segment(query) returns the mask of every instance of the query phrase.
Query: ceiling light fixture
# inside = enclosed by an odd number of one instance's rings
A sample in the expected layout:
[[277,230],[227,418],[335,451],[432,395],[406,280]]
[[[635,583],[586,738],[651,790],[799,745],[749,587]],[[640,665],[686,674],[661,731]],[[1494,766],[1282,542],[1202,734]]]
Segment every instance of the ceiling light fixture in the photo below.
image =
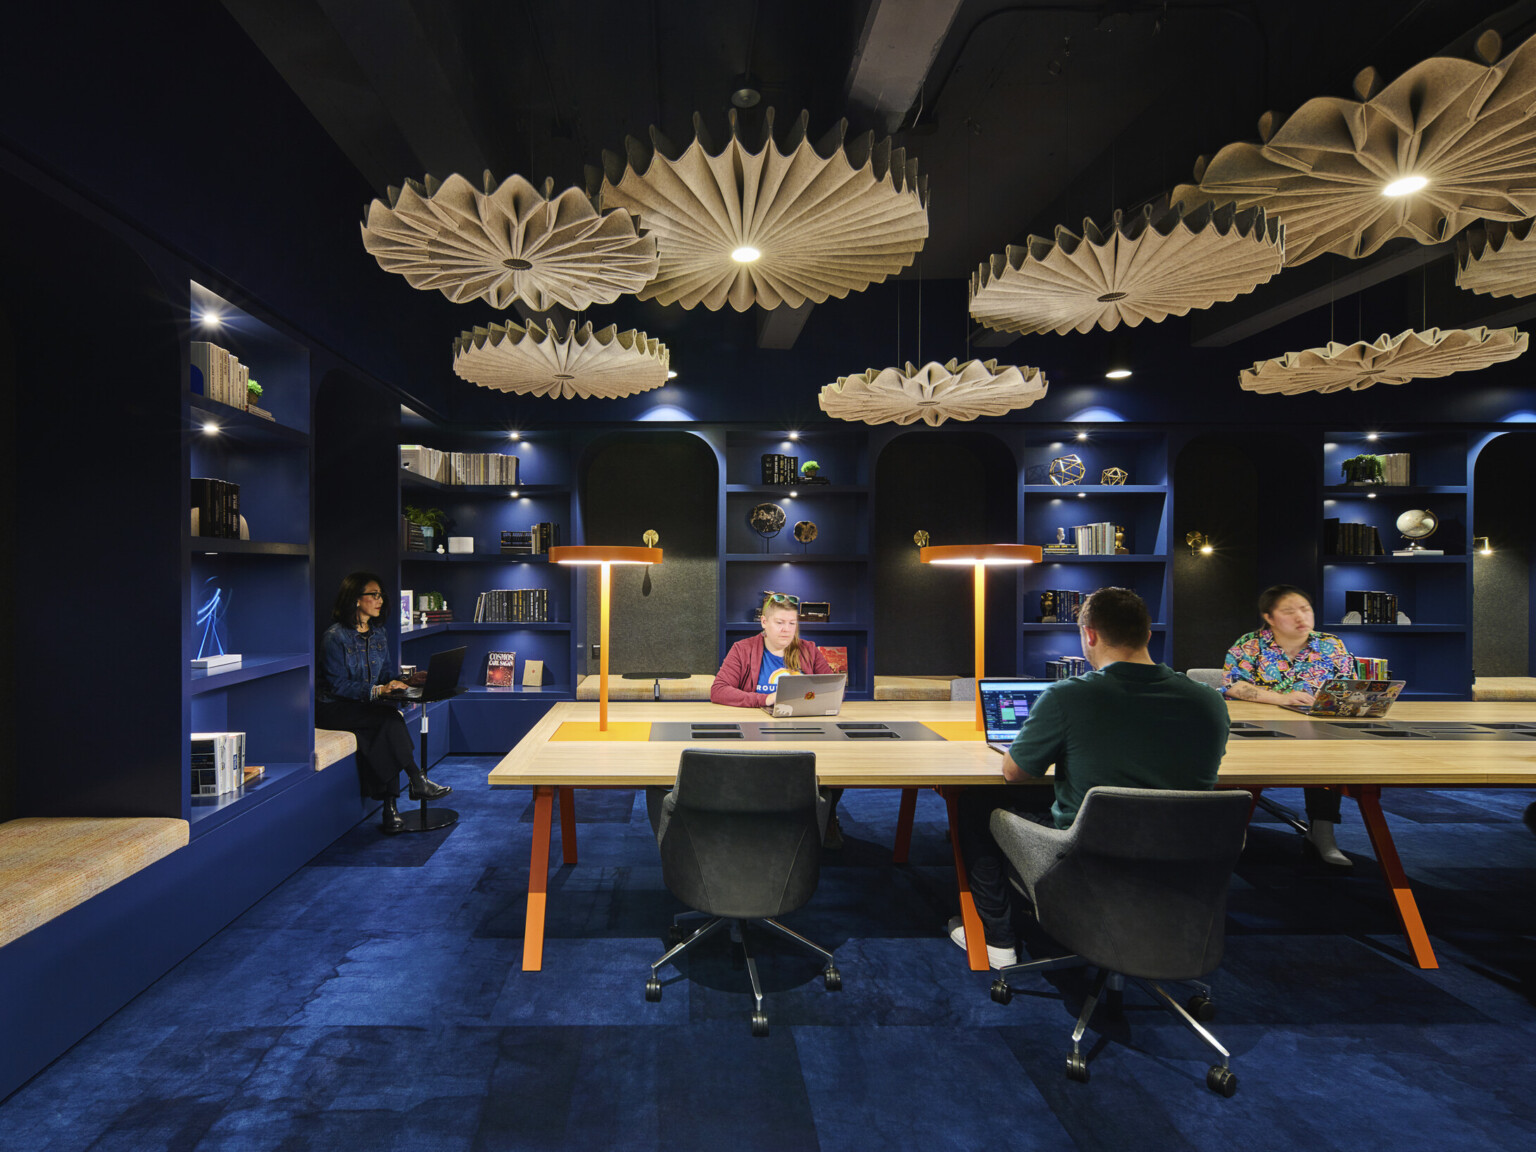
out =
[[1084,431],[1079,431],[1076,435],[1076,439],[1079,441],[1086,441],[1088,438],[1088,434]]
[[1379,439],[1379,433],[1371,432],[1366,435],[1366,441],[1374,442]]
[[936,427],[948,419],[968,421],[983,415],[1000,416],[1029,406],[1047,394],[1047,380],[1038,368],[997,365],[996,361],[967,360],[963,364],[951,359],[945,366],[931,361],[920,369],[909,363],[903,368],[869,369],[860,374],[841,378],[821,389],[817,400],[822,410],[834,418],[871,424],[892,423],[907,425],[919,420]]
[[217,434],[220,430],[217,423],[207,422],[203,424],[201,429],[204,434],[211,435]]
[[202,324],[216,327],[222,324],[222,317],[218,312],[210,311],[205,311],[199,318]]
[[730,96],[730,102],[735,108],[746,109],[754,107],[761,102],[761,93],[749,74],[741,74],[735,78]]
[[597,332],[589,322],[578,328],[574,320],[563,334],[531,322],[523,326],[509,321],[465,331],[454,341],[453,371],[461,378],[491,390],[561,398],[616,398],[650,390],[665,384],[669,355],[666,345],[638,330],[619,331],[614,325]]
[[1395,336],[1383,335],[1374,342],[1359,341],[1349,345],[1333,343],[1258,362],[1238,374],[1242,389],[1263,394],[1318,392],[1327,393],[1368,388],[1376,383],[1402,384],[1414,379],[1444,377],[1460,372],[1480,369],[1521,356],[1528,346],[1528,336],[1515,328],[1492,329],[1480,327],[1471,329],[1445,329],[1407,330]]
[[666,374],[666,380],[672,380],[677,378],[678,374],[676,371],[669,368]]
[[799,437],[798,431],[791,431],[787,433],[787,438],[792,441],[798,441]]
[[1393,198],[1405,196],[1419,191],[1428,185],[1428,181],[1426,177],[1414,175],[1401,178],[1391,182],[1382,189],[1383,195]]
[[1105,374],[1105,378],[1113,380],[1120,380],[1130,378],[1133,374],[1131,369],[1124,367],[1110,368]]
[[520,441],[520,433],[514,430],[509,433],[509,439],[512,441]]
[[732,250],[731,255],[732,259],[739,263],[749,263],[757,261],[763,255],[758,248],[748,245],[743,245]]

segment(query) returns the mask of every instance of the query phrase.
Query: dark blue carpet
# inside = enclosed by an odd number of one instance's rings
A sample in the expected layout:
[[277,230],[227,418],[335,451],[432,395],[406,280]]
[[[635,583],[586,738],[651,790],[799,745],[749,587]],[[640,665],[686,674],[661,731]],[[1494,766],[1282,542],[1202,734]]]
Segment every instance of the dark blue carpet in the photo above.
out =
[[[817,897],[787,922],[837,953],[845,990],[826,993],[815,959],[765,935],[753,935],[772,1023],[768,1039],[750,1037],[748,980],[723,936],[663,975],[662,1002],[645,1003],[642,984],[678,905],[665,890],[640,795],[589,791],[577,796],[581,864],[552,870],[544,971],[520,971],[531,813],[527,791],[490,792],[483,783],[491,758],[445,760],[432,775],[453,784],[461,822],[442,835],[384,838],[365,821],[0,1106],[0,1150],[367,1150],[676,1149],[869,1151],[873,1149],[1301,1149],[1530,1149],[1536,1138],[1536,839],[1521,821],[1527,792],[1387,793],[1384,804],[1443,967],[1433,972],[1410,967],[1359,818],[1347,805],[1339,839],[1358,864],[1344,879],[1306,866],[1296,834],[1260,810],[1233,885],[1215,1031],[1232,1052],[1241,1091],[1228,1101],[1205,1090],[1206,1052],[1182,1027],[1132,986],[1122,1021],[1099,1020],[1090,1034],[1092,1082],[1072,1084],[1062,1075],[1073,1020],[1087,985],[1081,972],[1026,979],[1009,1007],[997,1006],[941,930],[956,905],[940,800],[922,795],[910,865],[890,865],[897,793],[849,791],[844,802],[845,851],[827,857]],[[1300,793],[1277,792],[1278,801],[1300,810]]]

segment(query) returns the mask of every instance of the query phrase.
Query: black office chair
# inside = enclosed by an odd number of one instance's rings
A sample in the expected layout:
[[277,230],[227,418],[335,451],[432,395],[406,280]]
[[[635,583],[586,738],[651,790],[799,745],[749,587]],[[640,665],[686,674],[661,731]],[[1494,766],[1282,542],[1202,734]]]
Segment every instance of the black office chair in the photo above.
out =
[[[671,937],[674,946],[652,965],[645,993],[647,1001],[660,1001],[662,988],[656,971],[727,924],[743,949],[755,999],[751,1034],[768,1036],[768,1024],[757,969],[741,930],[745,921],[757,922],[817,954],[827,962],[822,976],[828,991],[841,990],[841,979],[832,954],[773,919],[804,906],[817,887],[827,804],[818,794],[814,753],[789,751],[747,752],[687,749],[682,753],[675,787],[664,799],[657,832],[664,879],[671,892],[696,911],[675,917]],[[679,920],[703,915],[708,921],[684,939]]]
[[[1006,1006],[1013,998],[1009,978],[1025,972],[1091,965],[1099,971],[1074,1028],[1067,1077],[1085,1083],[1090,1075],[1080,1044],[1100,997],[1109,986],[1111,1007],[1118,1008],[1124,976],[1132,977],[1218,1053],[1221,1061],[1208,1070],[1207,1086],[1227,1098],[1235,1094],[1238,1080],[1230,1068],[1228,1052],[1200,1022],[1215,1016],[1210,988],[1198,980],[1219,966],[1223,953],[1225,908],[1230,877],[1244,843],[1252,797],[1245,791],[1181,791],[1096,787],[1089,790],[1070,829],[1044,828],[1002,808],[991,814],[991,832],[1017,872],[1013,882],[1033,903],[1041,928],[1075,954],[1001,968],[991,988],[992,999]],[[1197,991],[1185,1005],[1174,1000],[1158,981],[1195,984]]]

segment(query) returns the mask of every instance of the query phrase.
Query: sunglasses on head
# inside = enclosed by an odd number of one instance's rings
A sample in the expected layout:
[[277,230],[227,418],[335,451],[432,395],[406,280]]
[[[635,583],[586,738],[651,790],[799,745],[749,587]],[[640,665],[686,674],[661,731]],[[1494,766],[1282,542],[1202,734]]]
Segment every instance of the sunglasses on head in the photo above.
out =
[[774,603],[786,603],[798,607],[801,601],[798,596],[780,593],[769,593],[767,599]]

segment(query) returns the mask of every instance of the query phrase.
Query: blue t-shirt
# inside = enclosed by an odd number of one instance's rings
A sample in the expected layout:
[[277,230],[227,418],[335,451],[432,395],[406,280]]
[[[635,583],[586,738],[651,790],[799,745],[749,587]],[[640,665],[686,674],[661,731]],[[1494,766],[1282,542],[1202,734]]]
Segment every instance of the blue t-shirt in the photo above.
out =
[[775,692],[777,679],[784,674],[786,666],[783,657],[773,655],[765,646],[758,676],[758,683],[756,687],[756,691],[763,694],[769,694]]

